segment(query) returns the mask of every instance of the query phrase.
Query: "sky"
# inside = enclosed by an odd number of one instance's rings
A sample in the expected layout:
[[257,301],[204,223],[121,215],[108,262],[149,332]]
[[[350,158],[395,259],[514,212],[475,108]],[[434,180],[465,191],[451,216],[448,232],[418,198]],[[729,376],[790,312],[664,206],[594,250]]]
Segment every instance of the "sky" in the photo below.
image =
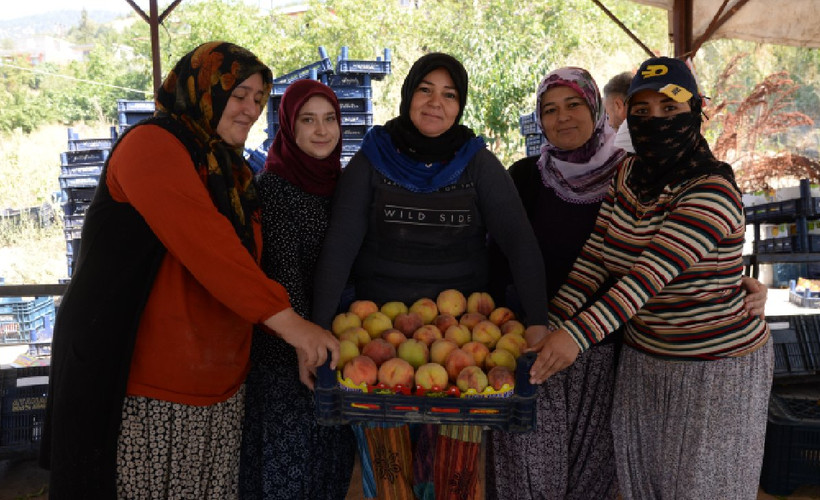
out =
[[[40,14],[56,10],[80,10],[84,8],[88,10],[103,10],[119,12],[126,14],[133,11],[132,7],[124,0],[4,0],[4,5],[0,12],[0,20],[12,19],[31,15]],[[279,4],[289,2],[281,0],[243,0],[247,4],[267,8]],[[147,13],[150,7],[150,0],[135,0],[135,3]],[[174,0],[157,0],[158,9],[161,13]]]

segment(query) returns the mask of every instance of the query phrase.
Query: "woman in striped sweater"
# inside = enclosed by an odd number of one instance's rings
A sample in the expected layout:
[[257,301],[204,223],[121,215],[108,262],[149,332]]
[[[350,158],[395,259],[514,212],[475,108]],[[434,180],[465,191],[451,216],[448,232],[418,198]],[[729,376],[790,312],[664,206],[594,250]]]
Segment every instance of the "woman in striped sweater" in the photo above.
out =
[[[627,98],[629,130],[637,153],[621,165],[600,210],[594,230],[563,287],[550,304],[550,329],[531,327],[527,335],[544,337],[532,348],[540,352],[530,374],[536,384],[572,363],[578,355],[623,325],[624,343],[617,375],[612,421],[619,486],[623,498],[755,498],[765,439],[766,414],[773,367],[772,348],[765,320],[744,313],[741,252],[745,226],[740,195],[730,166],[715,159],[700,132],[702,103],[693,75],[682,61],[666,58],[651,58],[643,63],[632,81]],[[609,277],[617,280],[600,298],[585,307],[586,300],[602,287]]]

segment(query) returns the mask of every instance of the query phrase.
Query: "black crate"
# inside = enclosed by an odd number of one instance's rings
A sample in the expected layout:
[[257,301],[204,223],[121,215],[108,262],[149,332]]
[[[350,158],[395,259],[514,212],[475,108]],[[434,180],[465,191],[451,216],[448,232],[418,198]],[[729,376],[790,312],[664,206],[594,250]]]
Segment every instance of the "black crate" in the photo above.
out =
[[0,370],[0,397],[2,401],[0,405],[0,451],[17,450],[36,450],[42,434],[42,427],[45,415],[45,410],[48,387],[49,366],[34,366],[21,368],[10,368]]
[[349,53],[348,47],[343,46],[336,65],[336,73],[341,74],[369,74],[373,80],[379,80],[391,73],[391,55],[389,49],[384,49],[383,57],[377,57],[376,60],[352,60],[348,59]]
[[764,455],[760,483],[763,490],[772,495],[790,495],[799,486],[820,484],[820,400],[804,397],[782,395],[775,392],[770,396]]
[[775,357],[775,363],[774,376],[801,375],[811,374],[820,371],[820,314],[810,314],[766,318],[771,330]]

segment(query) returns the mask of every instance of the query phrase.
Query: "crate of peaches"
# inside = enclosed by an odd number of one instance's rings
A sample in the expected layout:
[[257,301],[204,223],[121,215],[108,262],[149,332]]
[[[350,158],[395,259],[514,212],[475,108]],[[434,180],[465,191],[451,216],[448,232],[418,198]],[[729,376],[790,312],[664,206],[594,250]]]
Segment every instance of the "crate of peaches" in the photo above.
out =
[[534,427],[535,387],[530,384],[528,372],[535,358],[534,353],[526,353],[525,327],[508,307],[496,307],[491,296],[485,292],[475,292],[466,296],[458,290],[448,288],[435,298],[423,297],[409,305],[401,302],[388,302],[380,305],[368,300],[355,300],[346,311],[334,317],[331,330],[340,340],[340,359],[336,370],[331,370],[328,363],[318,369],[315,394],[317,418],[321,424],[335,425],[359,422],[406,422],[479,425],[515,432],[526,432]]

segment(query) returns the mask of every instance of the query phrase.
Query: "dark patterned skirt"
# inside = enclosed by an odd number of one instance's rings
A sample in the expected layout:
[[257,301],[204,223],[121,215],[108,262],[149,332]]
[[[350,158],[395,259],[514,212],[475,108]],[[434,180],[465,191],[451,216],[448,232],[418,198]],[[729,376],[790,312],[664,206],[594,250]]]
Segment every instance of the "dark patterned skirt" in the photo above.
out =
[[118,444],[117,471],[118,499],[236,499],[237,493],[242,417],[244,406],[244,387],[240,389],[236,394],[224,402],[208,406],[191,406],[141,397],[126,397],[123,404],[122,421]]

